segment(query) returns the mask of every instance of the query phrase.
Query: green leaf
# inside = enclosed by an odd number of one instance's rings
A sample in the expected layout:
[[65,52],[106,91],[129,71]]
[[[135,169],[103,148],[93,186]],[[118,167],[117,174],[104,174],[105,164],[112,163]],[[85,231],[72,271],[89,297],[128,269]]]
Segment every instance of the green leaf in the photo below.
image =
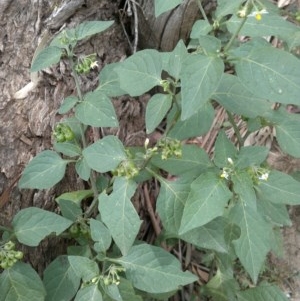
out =
[[76,274],[77,276],[83,280],[83,282],[87,282],[91,280],[99,275],[99,268],[96,261],[90,259],[86,257],[80,256],[68,256],[68,259],[70,266]]
[[223,273],[218,269],[216,274],[207,284],[204,288],[204,291],[208,291],[209,295],[213,297],[214,300],[219,301],[236,301],[236,297],[235,296],[236,292],[239,288],[237,281],[232,277],[228,276],[227,275]]
[[218,86],[224,70],[224,66],[223,62],[220,58],[214,57],[210,57],[199,54],[194,55],[190,55],[184,62],[182,67],[181,76],[182,111],[181,119],[184,120],[190,117],[198,111],[203,105],[207,103]]
[[91,238],[92,238],[94,242],[96,242],[94,245],[94,250],[95,248],[96,252],[101,252],[105,253],[108,248],[110,247],[112,240],[110,233],[110,232],[105,226],[102,222],[99,221],[94,219],[90,219]]
[[300,101],[299,97],[300,91],[300,61],[292,55],[282,50],[277,49],[270,46],[264,46],[252,47],[251,50],[246,54],[241,50],[249,48],[248,47],[247,43],[235,52],[239,57],[235,65],[237,74],[243,85],[257,97],[265,97],[271,101],[283,103],[300,105]]
[[259,146],[245,146],[247,147],[242,147],[238,153],[236,162],[234,162],[236,166],[237,167],[241,169],[249,166],[258,165],[258,166],[264,162],[268,156],[269,150],[267,147]]
[[238,77],[233,75],[224,74],[221,79],[220,83],[217,89],[214,93],[212,97],[227,110],[231,112],[251,118],[254,118],[261,115],[262,113],[271,109],[272,103],[263,98],[266,95],[260,95],[263,97],[258,97],[256,96],[243,86]]
[[77,293],[75,299],[75,301],[102,301],[102,295],[99,289],[97,284],[96,284],[81,288]]
[[224,209],[232,195],[222,179],[213,173],[204,173],[199,176],[196,180],[192,182],[191,186],[191,190],[185,205],[183,215],[179,232],[181,235],[193,229],[201,226],[206,224],[211,221],[215,218],[223,215]]
[[228,166],[228,158],[234,159],[236,155],[237,151],[235,147],[232,142],[228,139],[224,131],[222,129],[219,134],[217,138],[215,143],[214,162],[217,166],[221,168],[225,166]]
[[138,301],[142,301],[142,299],[140,296],[136,295],[136,293],[130,281],[124,278],[120,277],[120,282],[118,286],[120,293],[123,299],[123,300]]
[[120,294],[119,289],[117,285],[113,283],[113,284],[108,285],[105,289],[105,290],[107,294],[112,300],[117,301],[123,301],[123,300]]
[[163,64],[163,70],[164,70],[171,76],[175,79],[175,82],[179,80],[183,62],[188,56],[187,48],[182,40],[180,40],[177,44],[173,51],[168,53],[162,53],[163,57],[162,56]]
[[48,265],[44,272],[44,277],[43,281],[46,288],[47,294],[46,301],[53,301],[64,300],[68,301],[72,299],[75,295],[80,285],[80,277],[76,273],[72,266],[70,264],[67,256],[63,255],[58,257],[52,262]]
[[201,48],[201,51],[206,55],[216,55],[220,53],[220,50],[222,46],[222,44],[221,40],[213,36],[207,35],[203,35],[198,37],[198,41]]
[[72,201],[68,200],[64,200],[62,199],[59,203],[59,207],[61,211],[63,217],[67,218],[69,220],[73,221],[73,222],[77,221],[79,217],[81,217],[83,213],[81,207]]
[[289,300],[278,287],[268,283],[263,284],[265,285],[260,285],[260,286],[248,289],[243,291],[237,292],[237,296],[239,301],[287,301]]
[[89,198],[93,196],[93,191],[91,190],[77,190],[79,191],[75,191],[64,193],[59,196],[55,199],[60,205],[64,200],[68,200],[76,203],[80,208],[82,200]]
[[224,228],[225,224],[223,218],[216,218],[210,222],[205,225],[187,232],[179,237],[187,242],[192,244],[197,247],[217,251],[215,252],[226,253],[227,251],[227,246],[224,237]]
[[255,192],[253,188],[253,183],[251,178],[246,171],[239,171],[232,175],[231,179],[233,183],[233,187],[234,191],[239,197],[245,206],[249,206],[254,210],[256,210],[256,196]]
[[181,1],[183,0],[155,0],[155,16],[156,18],[161,14],[170,10],[174,8],[183,2]]
[[232,208],[229,214],[229,219],[240,227],[241,231],[240,238],[234,241],[233,242],[236,253],[242,264],[254,283],[256,283],[263,264],[266,258],[267,253],[270,251],[270,241],[271,227],[260,214],[251,207],[246,205],[242,200]]
[[82,23],[77,27],[75,28],[76,36],[77,40],[81,40],[87,37],[101,32],[105,30],[111,26],[114,22],[115,21],[87,21]]
[[89,167],[87,162],[85,158],[83,157],[76,162],[75,167],[76,171],[80,178],[86,181],[88,181],[90,177],[91,172],[91,168]]
[[75,109],[75,116],[84,124],[93,126],[98,127],[118,127],[118,122],[117,117],[113,106],[111,100],[104,94],[100,91],[95,91],[85,94],[84,101],[78,104]]
[[123,255],[127,254],[135,240],[140,228],[141,222],[137,213],[130,199],[133,195],[137,187],[135,182],[119,177],[115,179],[113,186],[113,191],[109,196],[104,193],[100,194],[99,199],[99,209],[103,221],[108,228],[115,242],[121,251]]
[[192,283],[198,279],[198,278],[189,272],[182,272],[180,263],[176,258],[166,251],[161,248],[146,244],[141,244],[132,247],[127,255],[117,260],[121,265],[125,267],[127,279],[131,281],[134,287],[140,290],[150,293],[163,293],[177,290],[179,286],[183,286]]
[[287,153],[297,158],[300,158],[300,120],[294,120],[290,118],[279,123],[275,125],[276,133],[276,139],[278,142],[282,151]]
[[57,236],[67,229],[73,222],[54,213],[40,209],[40,208],[31,207],[29,208],[23,209],[16,214],[13,219],[12,224],[14,229],[14,233],[16,236],[19,242],[29,246],[37,246],[40,242],[40,241],[53,232],[55,232]]
[[245,0],[232,0],[229,2],[226,0],[218,0],[218,5],[216,11],[216,18],[219,20],[221,20],[221,18],[227,15],[232,14],[233,11],[237,11],[239,7],[244,1]]
[[299,182],[290,176],[281,172],[273,170],[270,173],[267,181],[261,180],[256,188],[258,193],[258,197],[261,199],[270,201],[276,204],[300,205],[300,187]]
[[32,63],[31,69],[31,72],[35,72],[39,71],[59,62],[61,57],[63,53],[62,49],[61,49],[57,47],[50,46],[45,48],[38,53],[34,59]]
[[171,130],[168,135],[170,137],[175,139],[182,140],[194,137],[200,136],[208,132],[212,124],[214,117],[215,113],[213,108],[210,103],[206,103],[197,113],[185,120],[178,120],[175,125]]
[[146,122],[146,130],[147,134],[152,133],[155,129],[161,122],[171,107],[172,105],[172,96],[168,94],[162,94],[158,93],[158,94],[153,95],[148,102],[146,109],[146,114],[145,118]]
[[173,234],[176,236],[180,227],[180,223],[182,216],[187,197],[190,191],[190,183],[183,183],[179,181],[168,181],[162,178],[159,178],[161,186],[156,205],[156,209],[159,215],[165,230],[169,233]]
[[118,75],[120,79],[120,85],[121,89],[125,90],[131,96],[139,96],[148,91],[152,88],[160,84],[161,80],[162,64],[161,57],[159,52],[155,50],[148,49],[148,50],[139,51],[125,60],[124,62],[114,69]]
[[213,166],[207,154],[203,149],[198,147],[195,145],[182,145],[182,154],[181,158],[173,157],[169,158],[163,161],[159,155],[152,157],[151,163],[157,167],[162,169],[173,175],[182,175],[188,173],[194,172],[196,176],[200,175],[204,171]]
[[121,162],[127,158],[123,145],[117,137],[113,136],[107,136],[102,139],[97,141],[88,147],[83,151],[83,155],[89,167],[98,172],[102,172],[103,173],[115,169]]
[[10,268],[3,271],[0,275],[0,290],[1,292],[0,297],[0,301],[41,301],[45,300],[46,292],[43,284],[39,276],[31,266],[22,262],[17,262]]
[[192,30],[190,36],[191,39],[197,39],[202,36],[207,35],[213,28],[208,21],[204,20],[197,20],[194,24],[192,28]]
[[269,201],[267,201],[263,199],[259,199],[257,203],[257,210],[266,216],[267,219],[272,221],[274,223],[285,226],[292,226],[292,222],[290,219],[288,211],[286,205],[282,204],[276,204]]
[[120,83],[119,78],[117,74],[114,70],[117,66],[120,66],[121,62],[117,63],[113,63],[105,65],[101,71],[99,75],[99,79],[100,83],[96,90],[110,97],[115,97],[127,94],[126,91],[122,90],[120,87]]
[[54,148],[56,152],[59,152],[66,156],[71,157],[77,157],[81,155],[81,150],[80,146],[71,142],[69,142],[57,143],[57,142],[54,144]]
[[56,184],[64,177],[66,166],[69,162],[67,160],[63,160],[56,152],[47,150],[40,153],[35,157],[31,160],[24,170],[19,183],[19,188],[46,189],[50,188]]
[[72,95],[67,97],[66,97],[63,101],[58,111],[59,114],[64,114],[71,110],[79,101],[78,97]]
[[[287,41],[292,35],[296,33],[299,29],[297,26],[281,17],[276,14],[270,13],[267,14],[263,14],[261,20],[257,20],[254,16],[248,17],[239,34],[245,36],[255,37],[270,36],[274,36],[278,37],[283,40]],[[233,35],[241,24],[241,18],[233,14],[231,18],[226,23],[228,29]]]

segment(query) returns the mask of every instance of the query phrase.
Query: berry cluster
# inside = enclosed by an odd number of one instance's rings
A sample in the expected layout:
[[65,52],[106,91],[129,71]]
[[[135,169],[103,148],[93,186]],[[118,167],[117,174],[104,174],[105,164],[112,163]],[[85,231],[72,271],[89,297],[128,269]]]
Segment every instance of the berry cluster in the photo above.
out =
[[0,266],[2,269],[6,269],[12,267],[17,261],[22,259],[23,257],[23,252],[15,250],[15,243],[11,241],[8,241],[8,242],[1,246],[0,247]]

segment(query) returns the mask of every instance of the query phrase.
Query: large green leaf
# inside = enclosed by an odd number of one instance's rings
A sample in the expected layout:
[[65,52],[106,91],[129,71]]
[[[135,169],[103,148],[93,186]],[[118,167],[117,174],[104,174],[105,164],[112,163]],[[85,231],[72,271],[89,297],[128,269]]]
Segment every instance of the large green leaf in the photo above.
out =
[[210,57],[199,54],[195,55],[191,55],[184,61],[181,72],[181,80],[182,112],[181,119],[184,120],[190,117],[194,114],[203,106],[207,103],[218,86],[224,70],[224,66],[223,62],[220,58],[214,57]]
[[73,269],[77,276],[81,278],[84,282],[87,282],[91,280],[99,275],[99,268],[97,262],[86,257],[80,256],[68,256],[68,260],[71,267]]
[[120,249],[123,255],[127,254],[134,242],[139,231],[141,221],[130,199],[134,194],[137,187],[136,183],[131,180],[127,180],[119,177],[115,179],[113,186],[113,191],[109,196],[104,193],[100,194],[99,199],[99,210],[101,214],[102,220],[109,230],[115,242]]
[[190,183],[183,183],[179,181],[168,181],[160,177],[160,182],[161,186],[158,198],[157,199],[156,208],[158,213],[160,217],[165,230],[169,233],[176,236],[180,227],[180,223],[182,216],[187,197],[190,191]]
[[115,68],[121,64],[121,62],[117,62],[119,63],[113,63],[105,65],[101,71],[99,75],[99,81],[100,81],[99,85],[96,90],[98,91],[98,90],[102,92],[104,94],[110,97],[115,97],[127,94],[126,91],[122,90],[120,87],[120,83],[119,78],[117,74],[114,70]]
[[223,107],[231,112],[251,118],[254,118],[261,115],[264,112],[271,109],[272,103],[266,100],[268,98],[263,95],[259,97],[256,96],[243,86],[238,77],[234,75],[224,74],[219,85],[217,89],[214,93],[212,97],[214,99],[223,106]]
[[245,146],[247,147],[242,147],[238,153],[236,162],[235,163],[236,167],[240,168],[240,169],[255,165],[258,166],[264,162],[268,156],[269,150],[267,147],[259,146]]
[[171,130],[168,135],[170,137],[175,139],[182,140],[194,137],[200,136],[208,132],[212,124],[214,117],[215,113],[213,108],[210,103],[206,103],[199,111],[187,119],[185,120],[178,120],[175,125]]
[[[255,37],[270,36],[274,36],[278,37],[283,40],[287,41],[293,34],[299,30],[298,26],[294,25],[295,24],[289,22],[285,19],[275,14],[269,13],[267,14],[263,14],[261,20],[257,20],[254,16],[252,17],[248,17],[240,32],[241,35]],[[233,35],[241,24],[241,18],[240,18],[234,14],[232,16],[226,23],[228,29]]]
[[192,172],[196,175],[200,175],[200,173],[212,166],[212,164],[207,154],[203,149],[198,147],[195,145],[182,145],[182,155],[180,158],[174,157],[169,158],[163,161],[159,155],[155,156],[151,161],[152,164],[174,175],[181,175]]
[[54,213],[34,207],[31,207],[20,210],[14,217],[12,222],[14,233],[19,241],[24,244],[30,246],[37,246],[40,242],[44,238],[54,232],[58,235],[67,229],[72,223],[72,221],[58,215]]
[[69,95],[71,96],[66,97],[63,101],[58,111],[59,114],[64,114],[71,110],[79,101],[79,98],[73,95]]
[[82,23],[75,28],[75,31],[77,40],[80,40],[92,35],[99,33],[105,30],[111,26],[114,22],[115,21],[87,21]]
[[237,293],[238,300],[241,301],[287,301],[289,300],[279,288],[269,283],[264,283],[264,284],[257,287],[246,289],[248,290],[241,291]]
[[252,47],[250,51],[246,53],[242,50],[248,48],[247,43],[235,52],[239,57],[235,65],[237,74],[243,85],[256,96],[266,98],[271,101],[289,104],[295,104],[300,105],[300,101],[299,97],[300,91],[300,60],[295,57],[291,54],[284,51],[267,46]]
[[161,80],[162,64],[160,53],[158,51],[149,49],[138,52],[131,56],[114,69],[118,75],[120,79],[120,87],[132,96],[137,96],[141,95],[157,85],[160,85]]
[[254,283],[256,283],[263,264],[270,249],[270,243],[271,227],[261,215],[250,206],[249,206],[241,200],[241,202],[235,205],[231,210],[229,214],[229,219],[240,227],[241,233],[239,239],[233,241],[235,251],[245,269],[249,274]]
[[117,137],[113,136],[107,136],[102,139],[97,141],[83,150],[83,155],[86,161],[90,168],[99,172],[103,173],[115,169],[122,161],[126,159],[126,154],[122,143]]
[[46,288],[47,294],[45,301],[56,301],[61,300],[70,301],[75,295],[80,285],[80,278],[75,271],[69,262],[68,257],[64,255],[58,257],[52,262],[48,265],[44,272],[44,276],[43,281]]
[[104,94],[100,91],[95,91],[85,94],[84,101],[77,105],[75,109],[75,116],[84,124],[93,126],[98,127],[118,127],[118,122],[117,117],[113,106],[111,100]]
[[145,122],[146,120],[146,130],[147,134],[152,133],[155,129],[161,122],[171,107],[172,105],[172,96],[168,94],[162,94],[158,93],[151,97],[147,104],[146,111]]
[[276,138],[283,152],[285,152],[295,157],[300,158],[300,120],[294,120],[290,118],[286,119],[280,123],[276,124],[275,128],[276,130]]
[[277,204],[300,205],[300,184],[293,177],[275,170],[270,172],[269,176],[267,181],[262,180],[256,187],[258,193],[258,197],[261,199],[267,200]]
[[68,141],[60,143],[55,142],[54,145],[54,150],[63,154],[64,155],[72,158],[73,157],[77,157],[81,155],[81,147],[77,144],[73,143],[73,141],[70,142]]
[[181,239],[192,244],[197,247],[217,251],[215,252],[226,253],[227,251],[227,246],[224,237],[224,226],[225,226],[223,218],[216,218],[210,222],[205,225],[187,232],[180,236]]
[[193,229],[201,226],[206,224],[211,221],[215,218],[223,215],[224,209],[232,195],[232,194],[225,184],[223,180],[214,173],[209,172],[200,175],[196,180],[192,182],[191,186],[191,190],[185,205],[180,227],[179,234],[181,235]]
[[34,59],[32,63],[31,70],[31,72],[35,72],[39,71],[59,62],[62,55],[62,49],[53,46],[49,46],[40,51]]
[[155,17],[157,17],[161,14],[174,8],[183,2],[181,1],[183,0],[155,0]]
[[228,139],[224,131],[220,131],[215,143],[214,162],[217,166],[221,168],[228,165],[229,164],[228,159],[229,158],[233,160],[235,158],[237,151],[235,147],[232,142]]
[[266,218],[279,225],[289,226],[293,225],[289,215],[287,208],[287,206],[283,204],[276,204],[267,200],[261,199],[260,198],[258,203],[257,201],[257,210],[266,216]]
[[78,291],[74,300],[75,301],[102,301],[102,295],[98,287],[98,284],[94,284],[89,286],[83,287]]
[[108,248],[110,247],[112,240],[109,230],[107,229],[103,223],[99,221],[94,219],[90,219],[91,238],[92,238],[95,243],[94,248],[97,252],[101,252],[105,253]]
[[187,271],[182,273],[180,262],[168,252],[161,248],[146,244],[140,244],[135,246],[130,249],[128,254],[117,260],[121,265],[125,267],[127,279],[131,281],[134,287],[140,290],[150,293],[163,293],[176,290],[181,286],[189,284],[197,280],[197,277]]
[[76,171],[80,178],[86,181],[88,181],[90,177],[91,173],[91,169],[88,164],[85,158],[83,157],[76,162],[75,167]]
[[248,173],[243,171],[239,171],[232,175],[231,179],[233,183],[233,188],[236,194],[239,195],[240,200],[246,205],[244,206],[249,206],[255,210],[256,210],[256,196],[255,192],[253,188],[253,183],[251,178]]
[[208,34],[213,28],[211,24],[208,21],[204,20],[197,20],[194,24],[192,28],[192,30],[190,36],[191,39],[198,39],[198,38]]
[[40,153],[35,157],[31,160],[24,170],[21,178],[19,182],[19,188],[46,189],[50,188],[56,184],[64,177],[66,166],[69,161],[63,159],[54,151],[47,150]]
[[10,268],[3,271],[0,275],[0,301],[41,301],[45,300],[46,292],[43,284],[39,276],[31,266],[22,262],[18,262]]

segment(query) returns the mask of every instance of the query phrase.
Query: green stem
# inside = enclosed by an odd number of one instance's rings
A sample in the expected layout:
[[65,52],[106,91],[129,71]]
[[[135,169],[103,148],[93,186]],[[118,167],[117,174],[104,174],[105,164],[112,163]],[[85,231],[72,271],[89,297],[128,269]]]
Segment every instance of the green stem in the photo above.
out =
[[243,146],[244,142],[239,130],[232,114],[230,113],[232,112],[227,111],[226,112],[228,116],[229,121],[232,125],[235,133],[237,137],[240,148],[241,147]]
[[199,7],[200,11],[202,15],[206,22],[207,21],[210,25],[210,23],[204,10],[202,5],[202,1],[201,0],[197,0],[197,3]]
[[[92,213],[96,206],[98,202],[98,190],[96,184],[96,178],[95,173],[91,170],[90,179],[91,187],[93,191],[94,197],[92,202],[88,209],[87,209],[85,213],[85,217],[89,217]],[[73,54],[69,54],[69,61],[73,78],[74,78],[76,88],[79,100],[83,102],[83,97],[80,86],[79,78],[77,72],[76,72],[73,60]],[[84,127],[82,123],[81,126],[81,137],[83,148],[87,148],[87,143],[86,138],[84,132]]]

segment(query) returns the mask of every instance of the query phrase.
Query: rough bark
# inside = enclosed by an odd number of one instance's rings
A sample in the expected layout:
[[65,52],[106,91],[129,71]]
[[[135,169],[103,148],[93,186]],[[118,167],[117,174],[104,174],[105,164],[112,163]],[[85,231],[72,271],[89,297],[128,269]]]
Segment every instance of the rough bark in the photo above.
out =
[[[54,35],[62,26],[71,27],[86,20],[115,20],[114,25],[104,33],[94,36],[78,46],[77,55],[84,54],[96,53],[100,68],[88,76],[81,78],[81,84],[84,91],[89,91],[96,87],[98,80],[97,73],[104,65],[124,59],[130,51],[119,17],[120,6],[124,5],[124,1],[118,0],[104,0],[100,1],[86,0],[73,0],[78,4],[75,9],[71,9],[63,19],[58,18],[53,22],[53,12],[56,6],[60,7],[69,0],[62,1],[52,0],[0,0],[0,18],[1,22],[0,41],[0,85],[1,91],[0,102],[0,220],[2,225],[8,225],[13,217],[20,209],[33,206],[55,211],[55,197],[65,192],[84,188],[85,184],[77,178],[73,169],[69,168],[65,178],[62,182],[52,189],[39,191],[33,190],[21,190],[12,186],[30,159],[43,150],[52,148],[51,137],[52,128],[63,117],[57,114],[57,110],[64,97],[75,93],[73,80],[69,75],[67,64],[63,62],[52,68],[48,68],[42,75],[42,80],[39,84],[26,98],[17,100],[13,97],[16,92],[30,82],[30,75],[29,71],[33,55],[47,26]],[[199,16],[194,1],[184,1],[183,5],[157,19],[153,18],[153,0],[149,0],[152,5],[139,13],[139,25],[140,47],[153,47],[159,49],[168,50],[172,49],[180,38],[186,39],[193,23]],[[144,125],[142,121],[145,99],[132,99],[124,97],[115,101],[117,113],[120,118],[122,138],[129,145],[134,144],[133,140],[137,138],[144,140]],[[54,240],[43,242],[39,248],[30,252],[27,259],[41,272],[45,264],[53,259],[54,253],[59,252],[59,247],[50,247],[58,243]],[[157,32],[153,45],[152,33]],[[154,29],[149,33],[149,27]],[[146,41],[152,41],[149,45]]]

